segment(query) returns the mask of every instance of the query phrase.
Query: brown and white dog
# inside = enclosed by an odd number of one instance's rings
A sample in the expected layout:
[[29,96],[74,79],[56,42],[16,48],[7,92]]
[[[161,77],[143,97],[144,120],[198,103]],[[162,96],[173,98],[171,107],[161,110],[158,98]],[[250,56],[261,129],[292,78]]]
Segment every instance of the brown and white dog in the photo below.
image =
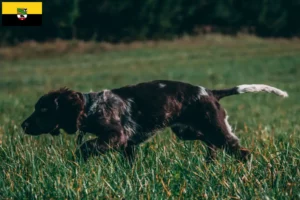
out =
[[87,141],[81,146],[79,151],[85,160],[92,155],[102,154],[106,152],[110,149],[114,149],[123,152],[121,153],[132,162],[135,154],[135,147],[153,136],[157,130],[167,127],[171,127],[172,131],[182,140],[202,140],[208,147],[207,162],[215,158],[217,148],[224,148],[226,152],[234,156],[243,161],[248,159],[250,154],[249,150],[241,147],[238,138],[233,132],[227,120],[227,116],[226,112],[220,105],[219,100],[224,97],[243,93],[256,92],[263,92],[274,93],[283,97],[288,97],[287,93],[271,86],[258,84],[248,85],[241,85],[229,89],[217,90],[210,90],[203,87],[177,81],[161,80],[141,83],[110,90],[105,90],[100,92],[82,93],[64,88],[47,93],[39,99],[35,106],[35,111],[22,123],[22,127],[27,134],[34,135],[39,135],[45,133],[49,133],[53,135],[58,135],[61,129],[70,134],[74,134],[80,130],[79,140],[79,144],[85,132],[95,134],[98,138]]

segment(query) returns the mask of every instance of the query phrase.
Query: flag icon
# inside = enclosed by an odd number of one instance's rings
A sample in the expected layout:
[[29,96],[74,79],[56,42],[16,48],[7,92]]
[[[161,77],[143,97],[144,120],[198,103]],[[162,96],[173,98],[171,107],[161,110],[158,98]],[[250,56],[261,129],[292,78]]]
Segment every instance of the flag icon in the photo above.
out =
[[19,20],[25,20],[27,17],[27,8],[17,8],[17,16]]
[[42,24],[42,2],[2,2],[2,25],[5,26],[41,26]]

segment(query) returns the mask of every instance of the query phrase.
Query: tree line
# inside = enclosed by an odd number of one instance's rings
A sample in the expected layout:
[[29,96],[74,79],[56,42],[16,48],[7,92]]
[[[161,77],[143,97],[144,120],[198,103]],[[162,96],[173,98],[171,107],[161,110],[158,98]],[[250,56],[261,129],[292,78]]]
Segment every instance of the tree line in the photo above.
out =
[[228,34],[235,34],[241,31],[244,31],[264,37],[289,37],[300,36],[300,0],[52,0],[43,2],[43,25],[39,27],[1,27],[0,32],[0,42],[3,44],[12,44],[27,40],[45,41],[57,38],[68,39],[92,40],[113,42],[137,40],[169,38],[176,37],[186,34],[196,34],[200,32],[220,32]]

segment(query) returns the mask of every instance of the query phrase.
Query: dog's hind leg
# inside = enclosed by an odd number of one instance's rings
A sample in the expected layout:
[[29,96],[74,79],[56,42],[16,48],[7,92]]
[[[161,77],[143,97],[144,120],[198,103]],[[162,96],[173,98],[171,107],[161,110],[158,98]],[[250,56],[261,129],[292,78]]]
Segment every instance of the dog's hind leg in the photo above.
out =
[[197,131],[190,126],[185,125],[181,124],[177,124],[172,126],[171,125],[171,130],[175,133],[178,138],[182,140],[203,140],[203,134],[199,131]]
[[228,122],[228,117],[225,110],[223,108],[219,107],[217,108],[219,109],[210,109],[207,113],[206,111],[206,116],[203,120],[200,128],[199,123],[195,126],[199,126],[200,130],[204,132],[205,141],[213,145],[218,148],[224,148],[226,152],[234,156],[239,159],[239,160],[244,161],[248,160],[250,156],[250,151],[246,149],[241,147],[239,141],[238,137],[233,133],[231,127]]
[[202,133],[201,138],[210,148],[207,152],[212,154],[212,156],[208,155],[208,159],[215,157],[215,148],[223,148],[227,153],[235,156],[240,160],[244,161],[248,159],[250,154],[249,150],[245,149],[240,146],[239,140],[236,135],[232,132],[231,128],[227,120],[228,117],[225,110],[221,106],[218,102],[210,99],[210,101],[204,101],[194,105],[193,109],[187,110],[186,114],[182,120],[185,124],[187,124],[195,130],[200,130],[198,131]]
[[[225,123],[226,129],[225,137],[227,134],[228,136],[228,141],[229,145],[227,145],[225,151],[226,149],[228,153],[233,155],[237,157],[239,159],[243,161],[247,161],[248,160],[250,156],[250,152],[248,149],[241,147],[239,143],[239,139],[237,137],[232,131],[232,129],[228,121],[228,116],[226,110],[223,109],[223,113],[225,113],[225,116],[223,122],[221,119],[220,126],[222,126],[223,127]],[[228,134],[229,132],[229,136]],[[224,121],[224,124],[223,123]]]
[[172,131],[176,134],[179,139],[184,140],[200,140],[205,142],[207,146],[207,150],[206,161],[208,163],[216,159],[216,147],[212,144],[206,142],[204,136],[201,132],[196,130],[189,126],[183,125],[173,125],[175,126],[171,126]]

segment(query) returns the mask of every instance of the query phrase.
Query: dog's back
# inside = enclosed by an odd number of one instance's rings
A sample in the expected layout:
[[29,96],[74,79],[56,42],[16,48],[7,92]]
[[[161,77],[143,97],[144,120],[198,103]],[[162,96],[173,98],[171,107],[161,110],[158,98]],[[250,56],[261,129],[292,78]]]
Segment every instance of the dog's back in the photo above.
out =
[[176,120],[187,106],[193,102],[197,101],[203,96],[209,96],[208,92],[204,88],[181,82],[162,80],[155,80],[157,81],[146,82],[131,86],[127,86],[120,88],[111,90],[111,92],[117,95],[126,101],[129,101],[131,105],[131,114],[134,119],[143,127],[147,127],[145,131],[148,129],[159,128],[159,127],[168,125]]

